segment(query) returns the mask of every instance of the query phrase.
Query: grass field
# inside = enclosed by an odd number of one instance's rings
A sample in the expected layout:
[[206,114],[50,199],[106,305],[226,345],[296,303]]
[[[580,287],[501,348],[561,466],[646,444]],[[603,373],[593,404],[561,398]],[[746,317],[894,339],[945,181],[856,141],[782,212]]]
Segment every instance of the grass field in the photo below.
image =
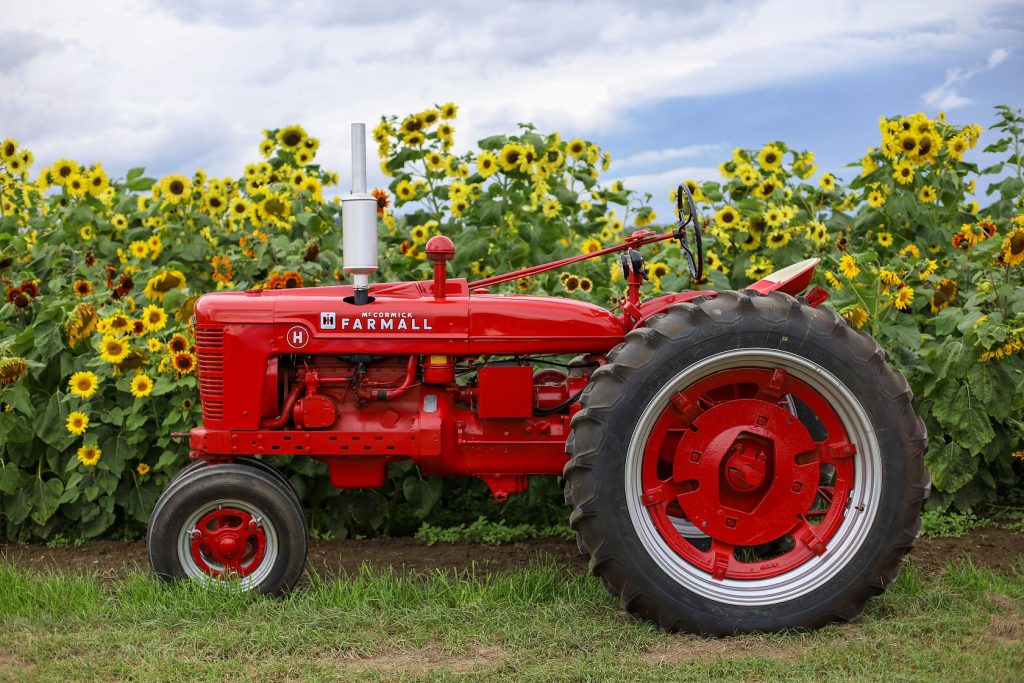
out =
[[117,679],[272,680],[317,679],[385,680],[448,679],[471,676],[476,680],[706,680],[713,677],[734,680],[1021,680],[1024,663],[1024,571],[1005,577],[967,565],[950,566],[926,580],[911,564],[885,596],[872,601],[866,615],[855,624],[829,627],[816,632],[712,639],[683,634],[664,634],[623,614],[597,581],[548,564],[490,576],[437,574],[424,578],[366,569],[355,577],[316,581],[283,600],[207,591],[185,584],[167,587],[137,572],[112,583],[71,573],[40,575],[0,563],[0,678],[15,680],[113,680]]

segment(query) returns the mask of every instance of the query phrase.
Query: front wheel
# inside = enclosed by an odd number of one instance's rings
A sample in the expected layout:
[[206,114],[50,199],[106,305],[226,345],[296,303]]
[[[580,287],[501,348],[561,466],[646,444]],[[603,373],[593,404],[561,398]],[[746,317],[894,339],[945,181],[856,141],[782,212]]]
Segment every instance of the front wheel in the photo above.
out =
[[154,508],[147,535],[147,548],[151,565],[159,577],[166,580],[190,579],[206,583],[230,583],[244,590],[278,595],[292,588],[300,577],[306,561],[308,540],[303,512],[293,492],[276,477],[248,464],[225,464],[211,467],[197,467],[177,479],[163,494]]
[[669,630],[683,629],[716,634],[809,627],[857,616],[870,596],[883,590],[897,575],[900,560],[918,537],[920,507],[928,492],[928,476],[923,464],[926,436],[905,380],[888,366],[883,350],[828,309],[813,309],[784,294],[758,295],[725,291],[714,298],[676,306],[627,336],[581,397],[583,408],[574,419],[565,476],[576,503],[571,520],[583,548],[590,550],[590,565],[629,610]]

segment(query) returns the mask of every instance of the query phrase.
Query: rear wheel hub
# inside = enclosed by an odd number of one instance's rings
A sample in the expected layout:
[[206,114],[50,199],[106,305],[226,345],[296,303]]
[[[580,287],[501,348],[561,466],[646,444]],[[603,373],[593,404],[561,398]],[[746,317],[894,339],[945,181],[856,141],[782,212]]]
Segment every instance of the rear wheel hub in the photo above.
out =
[[711,408],[694,420],[691,432],[681,439],[673,463],[672,481],[680,488],[677,501],[689,519],[708,535],[734,545],[758,545],[779,538],[795,525],[801,512],[808,510],[815,496],[819,472],[814,442],[807,430],[792,414],[776,405],[756,399],[742,399],[726,402]]
[[789,572],[828,552],[828,543],[845,519],[845,503],[853,489],[855,448],[838,413],[813,385],[788,373],[783,367],[733,367],[704,376],[673,394],[652,425],[643,450],[641,470],[642,503],[662,540],[680,559],[717,579],[764,579]]

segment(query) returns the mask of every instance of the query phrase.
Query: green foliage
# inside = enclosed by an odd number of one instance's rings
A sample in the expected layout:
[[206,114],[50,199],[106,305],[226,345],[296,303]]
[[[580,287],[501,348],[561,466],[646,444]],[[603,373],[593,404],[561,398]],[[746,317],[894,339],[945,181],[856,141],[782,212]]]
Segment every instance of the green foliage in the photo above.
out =
[[567,524],[545,527],[541,527],[531,524],[521,524],[510,526],[503,520],[492,522],[481,516],[469,524],[460,524],[445,528],[433,526],[424,522],[414,537],[427,545],[434,545],[438,543],[470,543],[494,545],[517,542],[531,539],[556,537],[570,540],[575,538],[575,534]]
[[922,535],[930,537],[961,537],[973,530],[991,524],[992,520],[986,517],[979,517],[972,512],[965,512],[929,510],[922,513]]

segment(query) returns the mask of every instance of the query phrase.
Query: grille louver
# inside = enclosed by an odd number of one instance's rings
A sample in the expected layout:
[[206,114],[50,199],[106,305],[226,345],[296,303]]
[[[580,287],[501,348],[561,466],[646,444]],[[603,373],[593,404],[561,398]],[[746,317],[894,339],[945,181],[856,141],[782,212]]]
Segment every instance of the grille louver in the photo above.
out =
[[196,344],[198,352],[198,365],[199,385],[203,416],[204,420],[222,420],[224,416],[224,340],[225,334],[223,328],[205,328],[196,330]]

